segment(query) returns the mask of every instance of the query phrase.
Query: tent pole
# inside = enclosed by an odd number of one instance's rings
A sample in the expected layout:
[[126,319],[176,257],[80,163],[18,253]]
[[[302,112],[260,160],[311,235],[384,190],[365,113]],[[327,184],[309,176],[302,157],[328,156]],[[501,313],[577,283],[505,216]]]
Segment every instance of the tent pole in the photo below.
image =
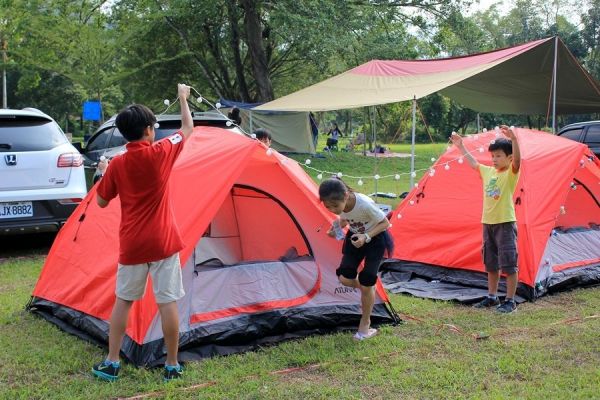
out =
[[477,113],[477,132],[479,133],[481,131],[480,126],[480,115],[481,114]]
[[416,118],[416,95],[413,99],[412,114],[412,123],[411,146],[411,166],[410,173],[411,171],[410,180],[410,185],[409,192],[414,186],[414,179],[413,174],[415,169],[414,165],[415,161],[415,140]]
[[554,60],[553,73],[553,99],[552,104],[553,102],[552,113],[552,133],[556,133],[556,97],[557,75],[557,62],[558,40],[558,36],[555,36]]
[[253,111],[249,110],[249,122],[250,134],[253,134],[254,129],[253,128],[253,121],[252,112]]

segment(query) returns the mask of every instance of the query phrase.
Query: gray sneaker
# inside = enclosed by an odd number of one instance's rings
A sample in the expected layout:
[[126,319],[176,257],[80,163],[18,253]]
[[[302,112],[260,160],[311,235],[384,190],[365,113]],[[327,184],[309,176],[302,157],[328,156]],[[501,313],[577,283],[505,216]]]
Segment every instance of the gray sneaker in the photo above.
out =
[[512,301],[505,301],[500,305],[496,307],[496,311],[500,312],[501,313],[511,313],[515,311],[516,311],[517,305],[516,307],[516,302]]
[[500,302],[498,298],[494,299],[493,299],[488,296],[486,298],[479,302],[473,305],[474,308],[487,308],[500,305]]

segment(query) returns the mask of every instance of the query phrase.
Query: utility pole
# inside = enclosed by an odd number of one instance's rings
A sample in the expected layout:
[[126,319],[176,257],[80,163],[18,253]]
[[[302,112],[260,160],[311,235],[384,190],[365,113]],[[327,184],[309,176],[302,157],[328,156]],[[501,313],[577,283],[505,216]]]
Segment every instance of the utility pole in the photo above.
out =
[[0,43],[0,44],[2,51],[3,71],[2,84],[3,82],[2,108],[8,108],[7,103],[7,84],[6,75],[7,53],[8,43],[7,41],[3,36]]

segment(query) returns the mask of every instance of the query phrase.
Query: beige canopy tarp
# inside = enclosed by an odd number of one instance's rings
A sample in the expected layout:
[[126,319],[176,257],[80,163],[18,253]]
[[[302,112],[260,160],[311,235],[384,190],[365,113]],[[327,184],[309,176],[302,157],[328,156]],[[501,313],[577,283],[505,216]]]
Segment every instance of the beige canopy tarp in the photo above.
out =
[[520,114],[552,114],[552,90],[556,48],[556,114],[592,113],[600,111],[600,85],[577,61],[560,39],[548,38],[505,49],[468,56],[434,60],[388,61],[374,60],[304,89],[262,105],[254,110],[323,111],[369,106],[418,99],[433,93],[439,92],[472,109],[481,112]]

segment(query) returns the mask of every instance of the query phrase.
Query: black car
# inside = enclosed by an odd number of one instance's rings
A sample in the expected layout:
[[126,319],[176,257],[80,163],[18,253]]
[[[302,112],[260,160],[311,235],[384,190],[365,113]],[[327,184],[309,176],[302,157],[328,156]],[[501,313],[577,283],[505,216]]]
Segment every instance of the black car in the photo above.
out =
[[[115,124],[116,115],[114,116],[100,126],[88,141],[85,147],[79,145],[78,149],[84,157],[84,165],[86,168],[86,178],[89,186],[91,186],[96,167],[102,155],[109,159],[123,151],[127,142],[118,129]],[[229,119],[218,112],[192,112],[194,126],[212,126],[230,130],[236,132],[241,133],[238,128],[233,125],[228,126]],[[181,128],[181,117],[178,113],[177,115],[158,115],[156,116],[159,127],[155,129],[155,140],[160,140],[174,133]]]
[[558,135],[576,141],[586,144],[592,150],[596,156],[600,157],[600,121],[586,121],[588,122],[583,122],[571,124],[564,127],[559,131]]

